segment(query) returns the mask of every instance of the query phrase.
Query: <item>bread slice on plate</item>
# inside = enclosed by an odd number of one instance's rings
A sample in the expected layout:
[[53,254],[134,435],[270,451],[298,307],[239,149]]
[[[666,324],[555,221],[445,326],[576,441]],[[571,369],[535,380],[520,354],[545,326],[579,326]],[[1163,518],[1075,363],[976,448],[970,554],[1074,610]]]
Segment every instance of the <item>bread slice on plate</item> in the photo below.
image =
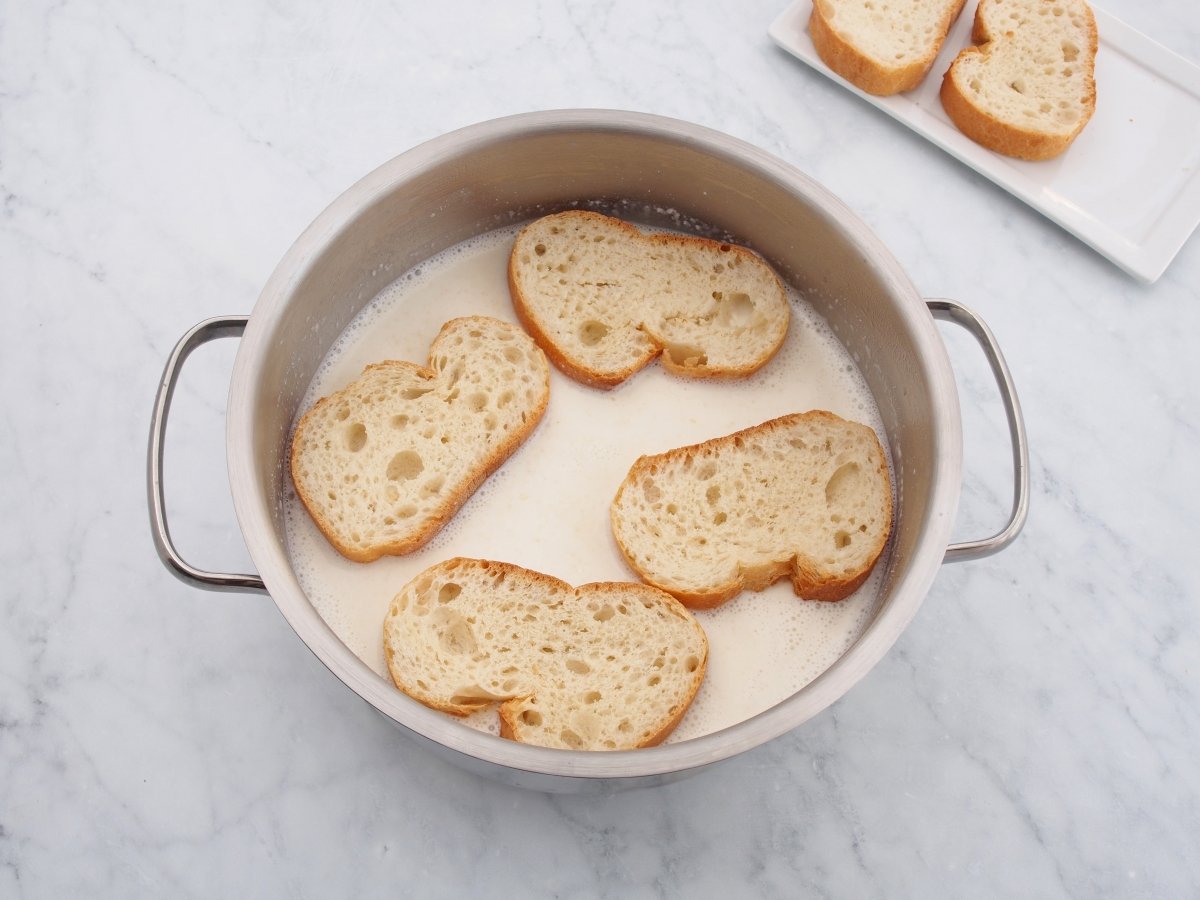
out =
[[944,76],[940,94],[942,105],[952,122],[971,139],[994,152],[1028,160],[1044,160],[1063,154],[1090,119],[1096,106],[1095,66],[1098,38],[1094,15],[1084,0],[980,0],[971,36],[976,46],[962,50]]
[[698,237],[644,232],[621,220],[588,211],[573,210],[538,219],[526,226],[515,239],[508,270],[510,289],[516,315],[552,361],[568,375],[590,385],[608,388],[617,385],[661,355],[664,366],[675,374],[698,377],[737,377],[752,374],[768,362],[784,340],[790,319],[790,304],[779,277],[760,257],[745,248]]
[[892,520],[892,491],[886,456],[873,429],[819,410],[780,417],[732,434],[636,460],[610,506],[614,537],[630,566],[645,581],[664,590],[693,608],[715,607],[746,589],[758,591],[787,576],[799,597],[816,600],[840,600],[850,595],[865,581],[888,541]]
[[961,12],[965,0],[814,0],[809,23],[809,33],[817,54],[837,74],[867,93],[884,96],[911,90],[923,81],[939,52],[951,27]]
[[507,563],[457,557],[430,567],[405,586],[393,599],[383,625],[385,656],[395,686],[427,706],[461,716],[498,703],[502,735],[520,742],[561,749],[592,750],[631,749],[659,744],[676,726],[692,702],[705,674],[708,642],[695,618],[668,594],[639,583],[594,583],[575,588],[557,578]]
[[489,317],[457,318],[445,324],[431,345],[428,366],[398,360],[369,365],[359,378],[341,390],[318,401],[298,422],[291,445],[290,467],[297,494],[322,533],[342,555],[359,562],[412,552],[433,538],[480,484],[516,450],[540,421],[549,399],[549,368],[543,353],[521,328]]

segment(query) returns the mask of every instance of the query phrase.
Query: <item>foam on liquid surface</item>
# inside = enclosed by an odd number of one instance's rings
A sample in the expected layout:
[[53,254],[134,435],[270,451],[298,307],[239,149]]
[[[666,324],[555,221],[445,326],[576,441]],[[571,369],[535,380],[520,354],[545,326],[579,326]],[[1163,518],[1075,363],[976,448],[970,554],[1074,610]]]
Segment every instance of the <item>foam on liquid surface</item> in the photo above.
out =
[[[545,416],[530,438],[468,501],[440,534],[416,553],[360,565],[342,558],[324,539],[290,489],[285,508],[289,553],[302,587],[326,623],[355,654],[390,683],[382,648],[382,623],[392,597],[422,570],[453,555],[501,560],[553,575],[570,583],[633,580],[609,530],[609,504],[635,458],[712,438],[788,413],[820,408],[868,424],[885,438],[871,395],[850,357],[820,317],[791,290],[793,316],[788,335],[778,355],[756,375],[740,381],[691,380],[670,376],[656,362],[613,391],[604,391],[579,385],[551,366],[551,397]],[[715,610],[695,612],[711,643],[707,675],[693,706],[668,741],[688,739],[735,724],[779,703],[821,674],[855,641],[875,612],[882,564],[860,591],[838,603],[799,600],[785,579],[760,593],[746,592]],[[458,316],[487,315],[515,323],[505,274],[515,228],[496,231],[451,249],[401,277],[363,310],[335,343],[311,384],[302,409],[353,381],[367,364],[391,358],[426,363],[429,345],[445,321]],[[498,726],[492,709],[466,719],[468,725],[496,732]]]

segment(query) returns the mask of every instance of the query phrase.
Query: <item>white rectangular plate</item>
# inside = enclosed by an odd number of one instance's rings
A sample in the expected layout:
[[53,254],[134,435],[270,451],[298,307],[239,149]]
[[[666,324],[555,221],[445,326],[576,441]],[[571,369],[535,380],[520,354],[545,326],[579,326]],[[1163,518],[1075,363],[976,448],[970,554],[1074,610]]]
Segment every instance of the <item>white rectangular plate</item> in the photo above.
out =
[[860,91],[831,71],[817,55],[807,31],[812,0],[796,0],[769,26],[770,37],[784,49],[901,122],[1036,209],[1136,277],[1153,283],[1165,270],[1200,221],[1200,68],[1093,6],[1100,38],[1096,65],[1097,105],[1093,118],[1062,157],[1033,163],[1009,158],[983,148],[958,131],[943,111],[938,95],[942,77],[957,54],[969,45],[977,0],[968,0],[924,83],[909,93],[880,98]]

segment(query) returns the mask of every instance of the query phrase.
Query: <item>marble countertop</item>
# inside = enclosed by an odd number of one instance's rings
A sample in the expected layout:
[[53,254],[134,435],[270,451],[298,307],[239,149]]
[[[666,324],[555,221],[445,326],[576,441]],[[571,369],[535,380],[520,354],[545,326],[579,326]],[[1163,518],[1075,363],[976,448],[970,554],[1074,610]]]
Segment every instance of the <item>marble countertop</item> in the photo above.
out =
[[[90,4],[7,4],[0,14],[0,256],[3,502],[0,537],[0,897],[489,896],[1185,897],[1200,891],[1200,428],[1200,239],[1193,236],[1158,283],[1144,286],[1031,209],[771,44],[766,30],[785,2],[675,2],[396,4],[369,2]],[[727,132],[795,165],[828,187],[878,233],[925,296],[957,298],[977,310],[997,334],[1022,395],[1031,446],[1032,507],[1025,533],[1001,555],[941,568],[918,615],[886,657],[846,696],[799,729],[730,761],[669,785],[597,796],[541,795],[468,775],[418,746],[329,675],[265,596],[198,592],[170,576],[151,544],[144,486],[151,403],[167,353],[187,327],[213,314],[250,312],[260,289],[292,241],[335,196],[386,159],[457,127],[511,113],[568,107],[613,107],[676,117]],[[175,539],[197,565],[235,571],[252,567],[234,520],[223,456],[224,403],[236,341],[198,351],[180,387],[169,448],[169,495]],[[952,327],[943,332],[961,382],[967,472],[956,535],[977,538],[1003,521],[1009,479],[1003,415],[978,350]],[[1103,8],[1182,56],[1200,61],[1200,18],[1193,0],[1103,0]]]

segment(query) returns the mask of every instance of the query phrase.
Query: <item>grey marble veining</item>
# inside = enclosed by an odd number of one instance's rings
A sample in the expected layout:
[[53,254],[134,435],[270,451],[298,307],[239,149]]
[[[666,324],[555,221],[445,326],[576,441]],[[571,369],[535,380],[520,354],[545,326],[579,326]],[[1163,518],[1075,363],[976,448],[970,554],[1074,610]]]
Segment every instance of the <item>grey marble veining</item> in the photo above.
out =
[[[0,897],[419,896],[1167,898],[1200,896],[1200,356],[1200,244],[1194,236],[1156,285],[1140,285],[1046,219],[770,44],[765,29],[785,3],[311,3],[134,4],[65,2],[0,5],[0,376],[0,467]],[[745,139],[811,173],[876,230],[925,295],[954,297],[979,310],[1000,339],[1022,394],[1032,450],[1033,510],[1021,540],[997,557],[942,569],[916,619],[881,663],[841,701],[794,733],[678,783],[606,796],[548,796],[470,776],[416,746],[334,679],[295,637],[268,597],[199,593],[171,578],[150,545],[144,483],[150,405],[169,348],[188,326],[215,313],[248,312],[279,257],[326,203],[387,158],[457,127],[511,113],[563,107],[615,107],[680,117]],[[177,540],[198,565],[250,569],[233,516],[223,461],[224,398],[235,345],[201,350],[184,375],[169,438],[168,492]],[[1008,445],[993,385],[970,341],[945,328],[965,408],[966,478],[956,534],[975,538],[999,525],[1009,498]],[[1200,15],[1193,0],[1105,0],[1102,7],[1183,56],[1200,61]]]

